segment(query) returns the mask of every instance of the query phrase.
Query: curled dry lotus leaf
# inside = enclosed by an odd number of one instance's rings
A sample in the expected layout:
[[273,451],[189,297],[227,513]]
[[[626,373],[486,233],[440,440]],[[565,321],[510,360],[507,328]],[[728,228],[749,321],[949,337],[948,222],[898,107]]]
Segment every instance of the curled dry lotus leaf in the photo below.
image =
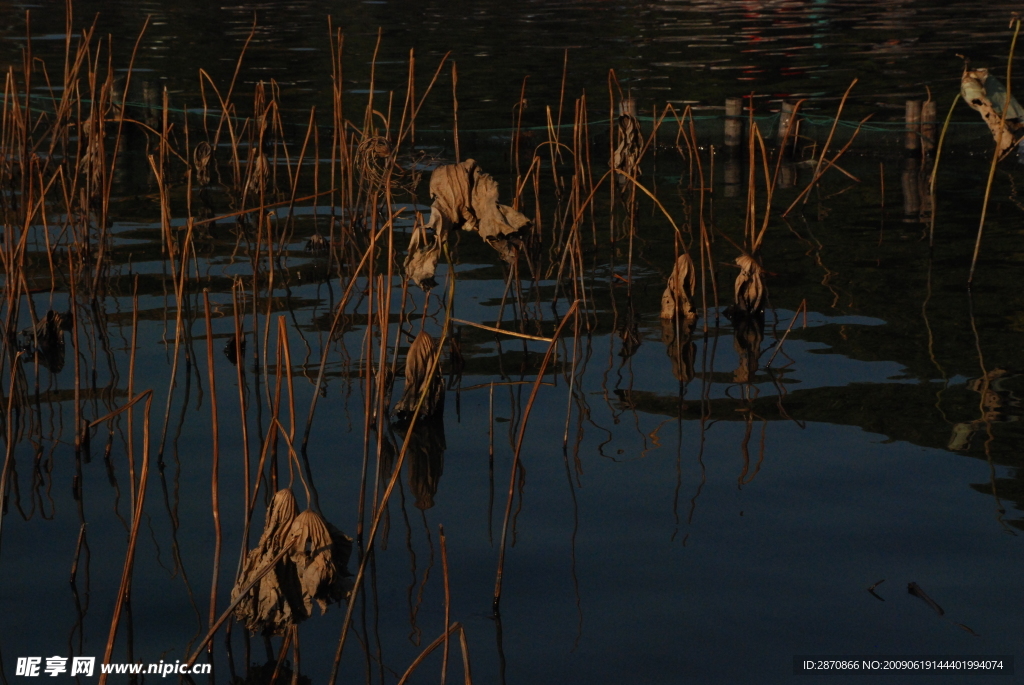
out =
[[[613,169],[620,170],[636,178],[640,173],[639,165],[640,157],[643,146],[643,133],[639,122],[635,115],[635,105],[632,111],[626,107],[616,122],[617,142],[612,156],[611,165]],[[625,184],[628,179],[621,175],[616,175],[619,184]]]
[[763,271],[755,259],[747,255],[741,255],[734,260],[741,270],[734,283],[734,300],[737,310],[741,313],[748,315],[755,315],[762,312],[765,293],[765,287],[763,281]]
[[[1000,155],[1005,155],[1012,149],[1020,135],[1024,133],[1024,109],[1012,96],[1007,103],[1007,92],[1002,83],[988,73],[988,69],[964,70],[961,82],[961,95],[971,108],[979,112],[989,128],[998,147]],[[1004,107],[1006,111],[1005,120],[1003,116]]]
[[325,612],[327,604],[347,598],[352,586],[346,565],[351,552],[351,540],[316,513],[309,510],[296,516],[296,502],[291,489],[284,489],[277,492],[267,511],[264,530],[257,547],[250,551],[232,593],[233,602],[276,558],[283,555],[245,594],[235,608],[235,617],[254,633],[279,634],[309,617],[315,600]]
[[443,409],[444,399],[444,386],[439,363],[430,373],[437,351],[437,345],[433,338],[425,331],[421,331],[414,340],[406,355],[405,375],[405,387],[402,398],[396,405],[395,413],[399,418],[406,419],[412,416],[422,393],[426,394],[420,412],[420,418],[428,418]]
[[[260,578],[238,603],[235,609],[235,617],[252,632],[281,633],[288,627],[296,623],[291,604],[287,599],[285,592],[288,580],[286,561],[276,562],[273,569]],[[282,489],[277,492],[267,509],[263,531],[258,546],[249,552],[232,592],[233,602],[285,547],[297,507],[294,495],[290,489]]]
[[351,578],[347,572],[346,565],[351,553],[352,541],[315,512],[307,510],[295,518],[290,528],[288,546],[291,551],[290,558],[296,572],[305,617],[311,616],[313,601],[318,604],[322,613],[326,612],[328,604],[346,599],[352,588]]
[[198,186],[205,186],[209,184],[211,164],[213,157],[213,147],[206,141],[200,141],[193,152],[193,166],[196,174],[195,181]]
[[243,196],[250,197],[254,197],[258,196],[261,190],[265,191],[267,183],[270,177],[270,165],[266,155],[261,152],[256,157],[249,166],[247,170],[246,180],[243,189]]
[[440,257],[443,241],[447,239],[447,234],[442,235],[436,232],[428,235],[426,226],[417,220],[412,233],[404,266],[406,277],[425,290],[428,290],[436,285],[435,275],[437,263]]
[[681,318],[687,320],[696,320],[696,312],[693,305],[695,286],[695,268],[691,259],[688,254],[682,254],[677,259],[668,280],[666,288],[662,296],[661,309],[661,318],[666,319]]
[[511,207],[499,204],[497,182],[488,174],[482,171],[474,160],[469,159],[461,163],[440,166],[431,173],[430,194],[432,202],[430,219],[419,235],[414,231],[405,263],[406,276],[421,288],[428,289],[435,284],[433,278],[441,250],[453,228],[476,232],[507,262],[513,263],[517,257],[520,232],[531,223],[524,215]]

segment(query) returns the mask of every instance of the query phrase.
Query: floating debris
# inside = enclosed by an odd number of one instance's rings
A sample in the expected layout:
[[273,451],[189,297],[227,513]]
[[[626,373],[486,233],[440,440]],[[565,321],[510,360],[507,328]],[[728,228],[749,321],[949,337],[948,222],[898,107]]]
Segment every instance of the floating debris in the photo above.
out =
[[44,316],[35,325],[22,331],[22,342],[19,348],[36,360],[41,365],[53,373],[59,373],[63,368],[65,361],[65,345],[63,332],[72,330],[74,326],[74,313],[69,311],[62,314],[49,309]]
[[317,231],[308,241],[305,246],[305,252],[312,254],[321,255],[327,253],[329,249],[329,240]]
[[461,163],[440,166],[432,172],[429,186],[432,203],[430,219],[427,224],[414,230],[404,267],[407,277],[422,288],[427,289],[436,284],[433,279],[442,245],[446,243],[452,228],[477,232],[507,263],[514,263],[517,257],[521,230],[530,225],[530,220],[515,209],[498,203],[498,186],[494,179],[479,168],[475,160],[469,159]]
[[971,108],[979,112],[991,131],[1001,157],[1007,155],[1024,134],[1024,108],[1011,96],[1008,102],[1006,89],[998,79],[989,75],[988,69],[979,69],[971,70],[965,69],[961,82],[961,95]]
[[908,593],[921,599],[927,603],[937,614],[941,616],[945,613],[941,606],[940,606],[922,590],[916,582],[912,582],[908,584]]
[[325,612],[329,604],[347,599],[352,586],[347,564],[353,541],[313,511],[308,510],[296,516],[297,506],[293,492],[288,488],[277,491],[267,510],[264,529],[257,547],[249,552],[240,575],[232,591],[232,602],[273,562],[273,568],[255,582],[235,608],[235,617],[253,633],[284,634],[287,629],[310,617],[314,601]]
[[226,357],[233,366],[237,366],[239,359],[239,354],[244,355],[246,347],[246,340],[244,333],[239,344],[237,337],[233,334],[228,340],[223,348],[223,352]]
[[684,253],[679,256],[674,265],[661,300],[661,319],[668,319],[678,318],[688,321],[696,320],[697,316],[695,308],[693,304],[695,288],[695,267],[689,255]]
[[980,637],[980,635],[964,624],[960,623],[953,623],[958,627],[976,637]]
[[432,373],[430,373],[437,350],[437,342],[425,331],[420,331],[407,352],[405,370],[405,389],[402,397],[396,405],[394,414],[402,421],[410,419],[420,401],[421,395],[425,395],[419,416],[425,419],[443,411],[445,387],[439,364],[435,365]]

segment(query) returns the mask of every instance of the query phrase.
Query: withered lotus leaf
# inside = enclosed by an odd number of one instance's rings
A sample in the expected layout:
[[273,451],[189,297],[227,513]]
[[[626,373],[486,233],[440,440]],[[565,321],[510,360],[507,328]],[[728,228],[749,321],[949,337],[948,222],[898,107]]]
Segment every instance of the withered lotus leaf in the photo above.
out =
[[430,373],[437,351],[437,342],[425,331],[421,331],[414,340],[406,355],[405,376],[405,387],[402,397],[395,407],[395,414],[402,419],[407,419],[413,414],[422,394],[426,394],[420,412],[420,418],[428,418],[443,409],[445,390],[439,363]]
[[[241,573],[232,591],[232,602],[244,594],[234,610],[236,619],[254,633],[281,634],[310,616],[314,600],[325,613],[328,604],[346,599],[353,586],[346,565],[351,552],[351,539],[310,509],[296,516],[297,506],[293,492],[288,488],[277,491],[267,510],[264,529],[257,547],[248,553]],[[272,562],[273,568],[266,570]]]
[[979,113],[989,128],[1002,157],[1008,154],[1024,131],[1024,110],[1011,96],[1008,103],[1005,87],[994,77],[990,76],[987,69],[964,70],[961,82],[961,95],[971,108]]
[[491,176],[480,169],[475,160],[469,159],[460,163],[440,166],[432,172],[429,188],[432,202],[430,219],[419,234],[414,230],[405,264],[406,277],[426,290],[436,285],[433,278],[442,247],[453,228],[476,232],[492,247],[496,250],[504,261],[511,263],[516,260],[521,230],[530,225],[530,220],[512,207],[498,203],[498,184]]
[[741,255],[734,260],[741,270],[734,283],[734,302],[738,311],[747,315],[755,315],[761,313],[763,309],[763,302],[766,290],[763,281],[763,270],[754,258],[748,255]]
[[691,321],[696,319],[696,312],[693,304],[695,287],[695,267],[689,255],[684,253],[677,258],[667,282],[667,286],[662,296],[661,305],[661,319],[668,319],[680,318],[684,320]]

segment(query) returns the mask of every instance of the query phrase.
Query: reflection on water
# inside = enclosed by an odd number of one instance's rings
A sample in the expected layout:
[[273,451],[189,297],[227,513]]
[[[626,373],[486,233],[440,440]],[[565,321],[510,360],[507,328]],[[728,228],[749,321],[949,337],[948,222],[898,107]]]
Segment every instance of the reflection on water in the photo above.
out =
[[[731,120],[742,144],[722,151],[723,121],[666,118],[655,136],[648,115],[668,103],[713,105],[754,90],[758,113],[783,97],[811,97],[808,108],[829,114],[854,75],[861,79],[848,117],[932,93],[944,107],[956,89],[960,51],[985,60],[1006,52],[1006,20],[971,3],[733,2],[447,4],[363,3],[329,8],[345,36],[342,78],[336,81],[325,7],[315,2],[263,3],[226,6],[79,2],[80,19],[100,8],[99,30],[118,33],[114,64],[125,62],[135,33],[150,14],[131,83],[109,80],[113,120],[96,127],[83,75],[79,116],[40,100],[38,111],[6,104],[2,193],[4,456],[0,668],[11,683],[21,656],[86,655],[138,662],[209,660],[228,683],[398,681],[414,663],[413,681],[461,677],[470,662],[478,682],[724,682],[788,682],[793,653],[1010,653],[1024,625],[1017,579],[1024,526],[1020,351],[1024,300],[1017,292],[1020,169],[1006,164],[997,172],[975,286],[964,289],[988,167],[988,147],[938,168],[926,144],[907,151],[905,133],[863,141],[818,179],[828,126],[809,119],[784,152],[767,127],[763,154],[745,118]],[[456,231],[433,244],[435,288],[410,287],[401,270],[409,246],[428,221],[430,170],[474,158],[499,184],[493,203],[529,218],[499,256],[475,236]],[[332,525],[321,545],[259,530],[275,492],[292,492],[318,517],[352,534],[353,603],[341,601],[340,574],[314,573],[326,548],[347,557]],[[281,636],[250,634],[233,616],[231,588],[248,577],[245,611],[284,607],[284,571],[302,629],[274,623]],[[33,13],[33,55],[46,57],[53,82],[63,61],[63,16]],[[665,289],[684,254],[690,257],[686,315],[662,318]],[[458,63],[456,88],[446,62],[412,126],[407,118],[449,47]],[[20,26],[6,27],[6,58],[21,65]],[[378,24],[382,29],[370,110],[364,112]],[[611,129],[608,114],[634,111],[638,118]],[[69,126],[51,141],[45,128],[65,115]],[[408,48],[416,48],[412,93],[407,92]],[[460,220],[473,223],[479,210],[464,202]],[[253,34],[233,87],[235,60]],[[491,613],[500,577],[501,614]],[[231,89],[230,119],[219,116]]]
[[[836,99],[855,76],[861,81],[853,99],[867,108],[879,100],[902,107],[904,98],[924,98],[927,85],[942,103],[957,91],[961,63],[955,55],[964,53],[980,65],[1003,62],[1011,33],[1005,16],[974,0],[938,3],[920,1],[818,0],[751,2],[744,0],[679,0],[613,3],[590,0],[566,0],[474,5],[396,0],[329,5],[311,0],[218,6],[192,0],[174,3],[78,1],[74,10],[83,21],[99,13],[102,28],[120,37],[125,56],[147,16],[151,18],[136,66],[158,74],[179,106],[198,106],[196,73],[203,68],[220,81],[230,81],[237,56],[248,40],[246,72],[240,77],[250,88],[255,79],[274,80],[292,110],[301,110],[318,101],[323,91],[318,75],[331,73],[328,16],[346,35],[346,88],[356,103],[369,86],[369,66],[379,27],[384,27],[376,74],[386,90],[403,81],[408,50],[413,47],[419,60],[432,65],[450,50],[460,72],[460,125],[488,130],[512,125],[507,103],[517,102],[523,77],[529,75],[528,97],[539,103],[559,102],[563,51],[569,50],[568,92],[604,84],[610,67],[647,112],[652,99],[720,106],[725,97],[755,93],[764,98]],[[60,12],[37,12],[33,19],[38,54],[63,50],[62,36],[65,22]],[[18,50],[25,40],[20,26],[14,21],[6,27],[8,61],[19,64]],[[537,125],[544,125],[544,108],[529,108]],[[423,112],[425,123],[442,124],[437,112]],[[140,91],[139,98],[154,107],[158,96]]]

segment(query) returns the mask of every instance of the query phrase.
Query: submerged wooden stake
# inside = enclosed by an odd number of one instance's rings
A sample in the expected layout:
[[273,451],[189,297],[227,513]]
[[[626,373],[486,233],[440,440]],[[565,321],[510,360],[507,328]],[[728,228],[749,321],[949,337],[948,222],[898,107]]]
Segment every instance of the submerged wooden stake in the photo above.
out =
[[742,98],[734,98],[726,98],[725,109],[725,115],[726,117],[724,126],[725,144],[727,148],[738,148],[742,143],[743,136],[742,105]]
[[920,136],[921,129],[922,103],[918,100],[907,100],[905,107],[905,121],[906,125],[905,142],[905,149],[910,152],[915,153],[920,150],[921,145]]

